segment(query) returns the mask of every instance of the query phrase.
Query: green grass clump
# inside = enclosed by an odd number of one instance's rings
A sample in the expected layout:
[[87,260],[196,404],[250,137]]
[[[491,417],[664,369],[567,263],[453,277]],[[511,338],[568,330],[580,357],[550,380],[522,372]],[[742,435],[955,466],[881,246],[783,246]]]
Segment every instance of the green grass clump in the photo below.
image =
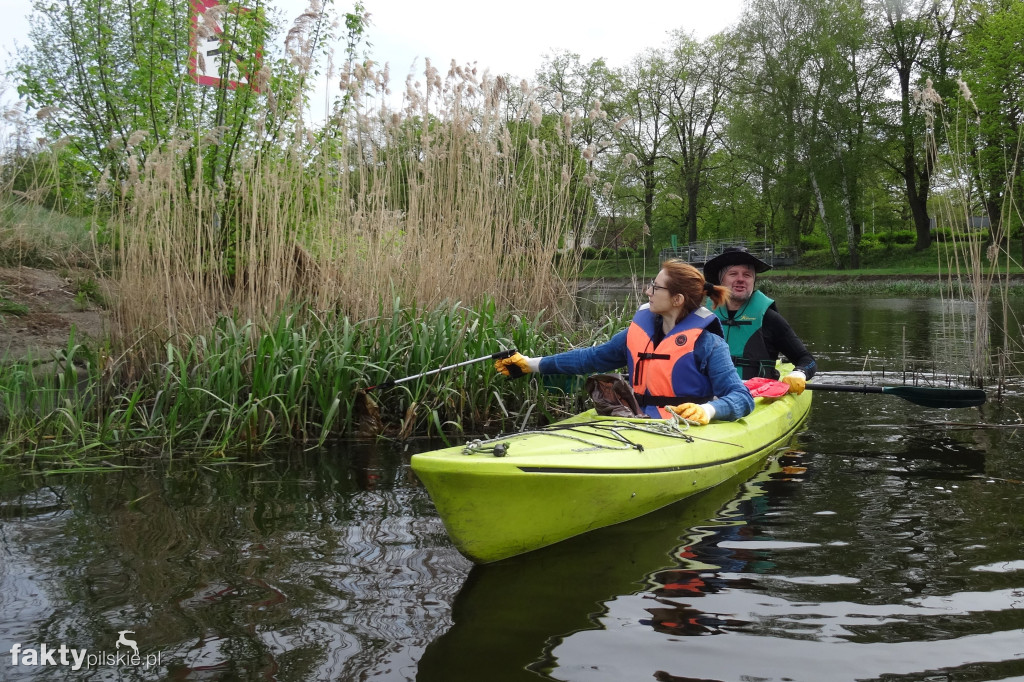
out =
[[28,314],[29,311],[27,306],[10,300],[6,298],[0,292],[0,320],[2,320],[2,315],[7,314],[17,316],[22,316]]
[[[253,323],[223,316],[205,334],[165,340],[161,358],[147,367],[135,367],[133,357],[111,358],[108,349],[91,349],[70,338],[68,345],[51,363],[24,362],[0,367],[0,466],[92,466],[116,456],[142,454],[172,456],[193,452],[209,458],[226,458],[285,444],[313,447],[334,439],[363,436],[405,438],[414,435],[442,437],[521,426],[525,418],[548,420],[566,416],[572,399],[529,378],[511,381],[496,372],[490,359],[369,392],[380,418],[368,422],[360,394],[364,389],[515,347],[535,356],[567,349],[576,339],[548,331],[551,324],[541,318],[499,314],[493,302],[471,309],[456,303],[425,311],[393,300],[382,315],[358,322],[299,309],[281,314],[273,325],[262,330]],[[587,331],[586,343],[603,340],[626,324],[610,317],[597,332]]]

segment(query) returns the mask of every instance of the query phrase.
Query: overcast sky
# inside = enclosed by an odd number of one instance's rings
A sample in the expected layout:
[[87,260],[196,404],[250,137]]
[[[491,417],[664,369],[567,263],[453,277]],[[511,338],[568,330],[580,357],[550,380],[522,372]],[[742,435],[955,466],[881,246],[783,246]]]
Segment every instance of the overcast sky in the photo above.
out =
[[[461,64],[475,62],[480,70],[489,69],[492,74],[510,74],[531,79],[546,55],[562,49],[578,53],[585,62],[603,56],[611,67],[622,66],[646,48],[664,46],[670,31],[681,29],[693,32],[700,40],[737,22],[744,0],[641,0],[574,2],[566,0],[518,0],[514,2],[492,2],[472,0],[365,0],[364,4],[371,17],[368,39],[377,62],[390,62],[393,89],[400,89],[410,69],[422,73],[424,57],[429,57],[444,74],[452,58]],[[32,2],[24,0],[0,0],[0,62],[8,66],[14,43],[27,44],[27,15]],[[301,0],[268,0],[269,5],[279,7],[290,20],[299,15],[308,3]],[[335,0],[339,12],[351,9],[348,0]]]
[[515,2],[481,2],[477,0],[444,0],[440,2],[405,0],[367,0],[366,5],[371,17],[370,39],[381,61],[390,61],[393,73],[407,73],[412,60],[418,57],[417,67],[422,67],[422,57],[427,56],[445,67],[454,57],[459,63],[477,61],[479,67],[523,77],[532,77],[546,55],[560,49],[578,53],[586,61],[600,57],[606,58],[611,66],[621,66],[648,47],[659,47],[664,44],[670,31],[681,28],[703,38],[721,30],[738,20],[742,0],[625,0],[613,3],[606,0],[585,3],[562,0],[519,0]]

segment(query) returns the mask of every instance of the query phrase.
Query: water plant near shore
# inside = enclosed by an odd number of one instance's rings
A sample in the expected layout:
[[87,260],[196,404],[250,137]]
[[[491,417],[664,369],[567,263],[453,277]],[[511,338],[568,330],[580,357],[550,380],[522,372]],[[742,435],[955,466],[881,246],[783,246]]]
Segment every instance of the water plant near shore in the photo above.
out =
[[[540,354],[564,349],[581,340],[555,331],[541,318],[499,314],[492,300],[474,309],[455,303],[429,310],[391,300],[378,316],[355,322],[343,317],[323,317],[303,308],[285,311],[268,327],[223,316],[205,333],[166,340],[161,358],[142,371],[131,365],[137,358],[85,347],[72,337],[59,359],[44,369],[29,362],[0,367],[1,432],[0,465],[108,466],[116,455],[148,454],[171,457],[194,452],[206,458],[234,457],[286,444],[313,448],[333,439],[363,436],[399,438],[414,435],[447,436],[463,432],[495,431],[525,418],[553,419],[565,414],[570,402],[562,393],[533,380],[514,384],[494,372],[490,362],[480,362],[446,372],[444,377],[425,377],[373,392],[383,419],[367,433],[357,406],[360,390],[509,348],[519,348]],[[598,330],[596,338],[605,338],[622,326],[622,319],[612,316]],[[590,327],[584,331],[588,343],[595,337]]]
[[[520,344],[539,350],[559,338],[541,339],[539,330],[560,316],[572,319],[578,256],[561,248],[569,231],[587,221],[587,166],[570,136],[574,116],[542,115],[535,90],[453,64],[446,77],[427,61],[424,86],[409,81],[403,110],[391,109],[387,69],[350,62],[343,77],[347,100],[322,131],[310,129],[302,119],[272,140],[239,148],[230,174],[219,174],[220,138],[180,128],[156,148],[133,144],[134,136],[118,148],[118,163],[133,170],[117,187],[100,185],[114,209],[105,222],[115,255],[114,275],[120,295],[112,302],[115,317],[110,347],[101,352],[71,340],[52,371],[21,364],[1,369],[6,441],[0,456],[60,457],[76,448],[88,455],[133,450],[173,453],[196,450],[216,454],[288,440],[312,444],[357,432],[354,395],[357,388]],[[515,415],[518,401],[544,402],[535,391],[509,390],[476,366],[440,384],[417,380],[374,395],[385,415],[400,415],[404,433],[445,433],[458,428],[473,429]],[[258,137],[277,129],[257,120]],[[212,186],[197,179],[220,177]],[[499,307],[507,319],[493,320]]]

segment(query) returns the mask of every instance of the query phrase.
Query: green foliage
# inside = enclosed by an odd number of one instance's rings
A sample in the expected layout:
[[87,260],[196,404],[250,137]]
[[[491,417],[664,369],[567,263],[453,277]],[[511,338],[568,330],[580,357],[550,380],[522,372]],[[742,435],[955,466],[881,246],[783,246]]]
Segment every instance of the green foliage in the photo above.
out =
[[859,243],[859,249],[864,250],[869,250],[878,248],[883,246],[878,234],[862,234]]
[[936,228],[931,231],[931,240],[938,242],[969,241],[977,241],[983,243],[991,242],[992,237],[989,229],[979,229],[967,231],[949,228]]
[[1019,162],[1022,141],[1020,133],[1024,120],[1024,52],[1020,49],[1024,41],[1024,2],[980,2],[972,4],[973,18],[965,27],[960,55],[963,81],[957,97],[950,97],[951,108],[949,125],[957,131],[958,143],[954,144],[953,153],[971,157],[966,165],[974,180],[973,186],[981,189],[981,201],[987,214],[995,218],[1009,219],[1012,214],[1004,199],[1024,188],[1024,173]]
[[917,239],[917,235],[915,231],[909,230],[897,230],[889,232],[877,234],[878,242],[885,246],[914,244]]
[[799,240],[800,252],[806,256],[807,252],[823,251],[828,249],[828,242],[825,235],[816,233],[806,234],[801,235]]
[[63,145],[55,145],[50,148],[41,150],[34,147],[15,151],[7,156],[6,163],[0,166],[0,187],[6,187],[13,195],[22,197],[49,210],[67,210],[80,214],[90,207],[91,201],[83,192],[83,178],[88,176],[87,169],[83,168],[79,158]]
[[[183,191],[190,202],[205,194],[218,197],[223,234],[221,248],[226,251],[240,227],[234,223],[238,166],[255,151],[275,141],[286,127],[301,120],[306,73],[292,63],[311,63],[302,57],[300,46],[314,53],[329,36],[329,17],[307,15],[288,38],[294,61],[265,54],[273,43],[273,25],[262,7],[248,9],[235,2],[208,8],[198,24],[197,50],[189,42],[193,3],[161,0],[67,0],[57,3],[36,0],[31,21],[31,47],[18,56],[19,91],[37,115],[49,139],[61,141],[54,159],[22,163],[14,178],[18,182],[36,168],[29,181],[47,188],[46,204],[74,210],[90,210],[89,202],[99,199],[103,214],[113,205],[130,201],[137,178],[160,170],[150,167],[149,160],[159,150],[163,164],[172,158],[185,169]],[[197,84],[189,70],[212,72],[215,64],[219,67],[220,88]]]
[[93,248],[102,245],[95,241],[90,219],[60,212],[47,210],[29,202],[12,198],[6,202],[0,193],[0,222],[5,229],[0,230],[0,265],[51,268],[55,266],[91,268],[103,272],[109,271],[111,265],[109,250]]
[[[571,129],[567,130],[563,116],[544,114],[538,120],[536,116],[529,120],[507,122],[508,136],[503,140],[511,145],[501,151],[515,157],[515,169],[524,197],[523,206],[533,208],[567,200],[572,208],[565,234],[575,235],[575,243],[579,243],[584,227],[593,216],[594,204],[591,188],[593,182],[583,151],[572,142]],[[543,166],[548,163],[549,154],[561,159],[562,165],[558,174],[548,172]]]
[[[232,317],[220,317],[209,331],[191,338],[165,341],[161,359],[141,373],[128,362],[115,364],[106,350],[91,349],[76,342],[74,332],[56,362],[34,368],[33,361],[0,366],[0,435],[0,462],[28,454],[38,462],[88,463],[91,457],[144,452],[170,454],[192,451],[218,457],[286,442],[317,442],[343,436],[389,436],[423,434],[447,436],[460,431],[490,428],[507,419],[564,417],[566,397],[535,382],[505,380],[489,359],[387,387],[385,381],[403,379],[509,348],[540,355],[566,349],[572,341],[550,332],[541,318],[500,315],[492,301],[472,310],[455,303],[428,311],[396,303],[390,315],[357,323],[343,317],[323,317],[304,309],[286,312],[264,331]],[[379,409],[380,427],[368,432],[358,393],[369,386],[379,386],[370,394]]]
[[75,298],[79,303],[81,307],[85,307],[89,303],[94,303],[101,306],[105,306],[106,304],[98,283],[94,277],[89,276],[78,278],[75,283]]
[[2,322],[3,316],[5,314],[20,316],[26,315],[28,312],[28,306],[10,300],[4,296],[2,290],[0,290],[0,322]]

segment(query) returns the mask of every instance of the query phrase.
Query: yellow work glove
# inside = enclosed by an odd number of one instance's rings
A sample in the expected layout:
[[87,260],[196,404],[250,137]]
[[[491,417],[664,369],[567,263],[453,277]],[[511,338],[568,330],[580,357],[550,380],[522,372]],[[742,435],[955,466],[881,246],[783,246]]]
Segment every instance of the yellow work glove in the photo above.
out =
[[537,372],[539,369],[540,358],[530,358],[519,353],[516,353],[509,357],[496,360],[494,364],[495,370],[505,376],[512,377],[517,377],[527,373]]
[[677,414],[681,419],[701,425],[706,425],[714,417],[715,409],[709,404],[700,405],[693,403],[685,403],[675,406],[669,406],[666,408]]
[[789,385],[788,393],[799,395],[805,390],[806,384],[806,375],[801,371],[797,370],[780,379],[784,382]]

